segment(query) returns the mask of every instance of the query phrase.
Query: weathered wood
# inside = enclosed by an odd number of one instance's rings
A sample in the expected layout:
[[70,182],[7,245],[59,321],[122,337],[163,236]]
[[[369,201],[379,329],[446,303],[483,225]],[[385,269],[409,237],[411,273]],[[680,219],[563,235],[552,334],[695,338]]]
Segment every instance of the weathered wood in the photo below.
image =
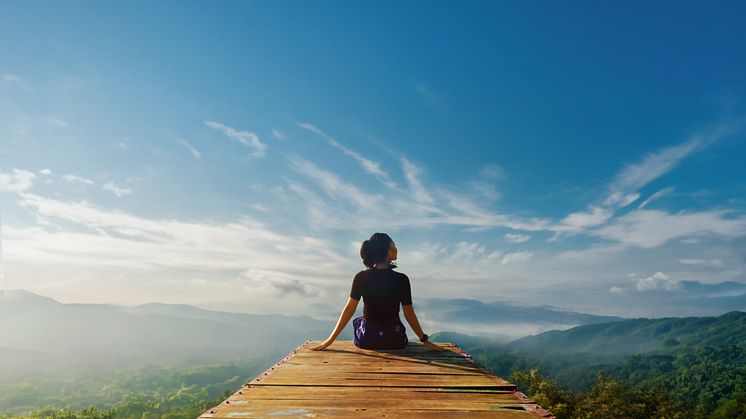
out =
[[203,413],[199,418],[234,417],[305,417],[352,416],[364,418],[375,417],[416,417],[438,418],[443,417],[538,418],[551,416],[517,390],[514,385],[492,374],[453,343],[436,343],[448,351],[436,351],[418,342],[410,342],[407,348],[398,350],[371,350],[357,348],[352,341],[336,341],[322,352],[309,349],[319,343],[309,341],[295,349],[291,354],[245,385],[219,405]]

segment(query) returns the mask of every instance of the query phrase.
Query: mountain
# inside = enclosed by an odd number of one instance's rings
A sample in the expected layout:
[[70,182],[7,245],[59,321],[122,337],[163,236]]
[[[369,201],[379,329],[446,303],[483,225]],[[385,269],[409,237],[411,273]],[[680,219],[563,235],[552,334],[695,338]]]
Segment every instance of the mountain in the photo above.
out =
[[716,317],[695,317],[651,319],[645,318],[626,320],[608,323],[585,325],[562,331],[552,331],[533,336],[528,336],[511,342],[506,348],[526,353],[559,354],[597,354],[609,356],[621,356],[682,347],[694,347],[735,345],[746,346],[746,312],[735,311]]
[[[101,373],[131,366],[150,364],[166,365],[200,363],[264,356],[270,365],[307,339],[317,340],[327,338],[333,325],[305,316],[260,315],[209,311],[186,305],[150,304],[129,307],[107,304],[67,304],[23,290],[7,290],[0,300],[0,353],[4,361],[0,361],[0,382],[26,376],[32,372],[54,375],[63,375],[69,373]],[[344,332],[340,339],[349,339]]]

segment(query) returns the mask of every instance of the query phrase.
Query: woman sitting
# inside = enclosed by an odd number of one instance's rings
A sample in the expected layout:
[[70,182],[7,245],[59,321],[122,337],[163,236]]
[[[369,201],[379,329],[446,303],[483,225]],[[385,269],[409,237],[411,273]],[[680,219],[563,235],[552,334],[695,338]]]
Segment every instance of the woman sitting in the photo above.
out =
[[353,320],[355,346],[366,349],[401,349],[406,348],[408,341],[405,327],[399,317],[399,304],[401,303],[404,316],[422,343],[434,349],[446,350],[428,340],[428,335],[423,332],[413,308],[410,281],[406,274],[393,270],[396,266],[392,261],[397,259],[397,249],[392,239],[386,233],[376,233],[362,243],[360,254],[367,269],[359,272],[354,277],[349,298],[330,337],[311,349],[322,350],[332,344],[354,314],[361,296],[364,301],[364,315]]

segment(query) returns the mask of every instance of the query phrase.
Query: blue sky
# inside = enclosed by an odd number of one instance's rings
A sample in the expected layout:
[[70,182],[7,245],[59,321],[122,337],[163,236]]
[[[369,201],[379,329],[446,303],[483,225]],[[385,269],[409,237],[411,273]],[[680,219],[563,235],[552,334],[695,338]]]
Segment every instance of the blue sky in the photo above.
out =
[[597,313],[639,315],[681,315],[693,312],[682,306],[661,307],[690,280],[712,285],[726,281],[746,282],[746,173],[741,164],[746,154],[746,36],[743,5],[688,3],[573,3],[472,2],[467,4],[304,2],[126,2],[5,2],[0,19],[0,182],[3,216],[5,287],[27,289],[68,302],[176,302],[251,312],[303,312],[308,305],[336,311],[344,305],[353,275],[362,268],[358,245],[376,230],[390,233],[399,247],[399,267],[412,278],[414,298],[456,297],[550,305]]

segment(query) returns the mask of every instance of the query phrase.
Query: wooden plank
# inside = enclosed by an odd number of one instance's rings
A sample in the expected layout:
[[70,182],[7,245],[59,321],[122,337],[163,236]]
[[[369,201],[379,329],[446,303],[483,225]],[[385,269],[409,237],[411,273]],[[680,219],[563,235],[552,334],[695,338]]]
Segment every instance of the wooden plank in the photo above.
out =
[[516,409],[497,408],[493,410],[470,410],[466,409],[460,410],[406,409],[394,409],[338,408],[334,407],[322,408],[272,409],[252,409],[248,407],[237,406],[221,408],[220,416],[200,416],[207,417],[242,418],[289,417],[301,418],[306,417],[343,417],[368,418],[396,418],[400,417],[415,418],[472,418],[479,419],[483,418],[526,419],[536,419],[541,417],[535,413]]
[[537,418],[548,415],[521,393],[516,392],[513,384],[491,374],[453,343],[437,343],[448,352],[434,351],[418,342],[411,342],[406,349],[382,351],[357,348],[352,341],[336,341],[323,352],[309,349],[318,342],[306,342],[282,360],[244,386],[222,403],[204,413],[200,418],[285,416],[296,417],[352,416],[359,417],[417,417],[438,418],[444,417]]
[[469,400],[486,402],[515,401],[516,399],[512,391],[498,390],[450,391],[446,389],[434,388],[369,387],[339,387],[330,392],[328,388],[315,387],[287,386],[253,386],[247,394],[248,389],[244,389],[231,396],[228,400],[238,400],[242,399],[251,400],[271,399],[276,400],[291,399],[322,399],[326,400],[335,399],[369,399],[373,391],[377,398],[391,400],[410,400],[414,398],[427,401],[434,400],[464,400],[466,394]]

